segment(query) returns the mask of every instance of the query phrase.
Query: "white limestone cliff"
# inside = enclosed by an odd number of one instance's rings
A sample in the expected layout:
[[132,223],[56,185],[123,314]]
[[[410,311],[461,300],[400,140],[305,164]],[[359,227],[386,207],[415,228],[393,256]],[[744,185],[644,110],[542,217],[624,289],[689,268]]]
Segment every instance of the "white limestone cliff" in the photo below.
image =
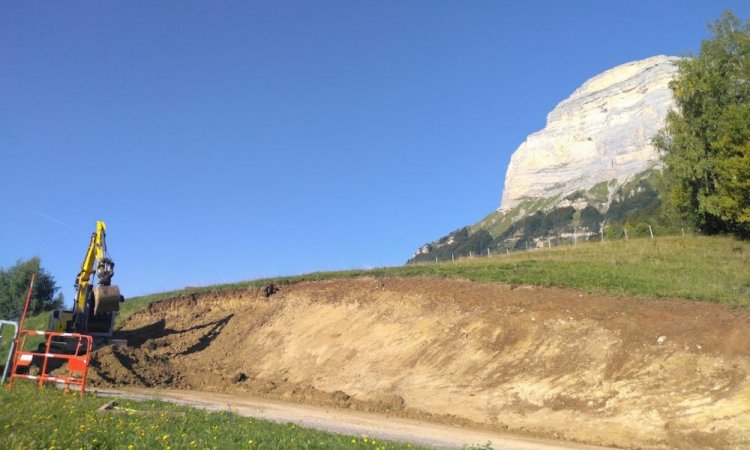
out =
[[617,66],[589,80],[559,104],[548,114],[546,128],[528,136],[526,140],[512,155],[506,176],[500,211],[507,211],[524,200],[562,196],[581,190],[586,190],[603,181],[618,180],[613,189],[626,182],[635,175],[660,165],[659,155],[650,141],[663,126],[667,112],[675,105],[668,84],[677,73],[674,57],[656,56],[650,58]]

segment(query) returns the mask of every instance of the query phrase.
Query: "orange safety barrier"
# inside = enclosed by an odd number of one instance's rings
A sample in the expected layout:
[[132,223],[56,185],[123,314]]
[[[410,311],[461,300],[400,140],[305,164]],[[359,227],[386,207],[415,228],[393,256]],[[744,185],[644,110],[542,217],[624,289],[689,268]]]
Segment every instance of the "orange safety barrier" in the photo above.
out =
[[[80,386],[80,395],[84,396],[88,370],[93,344],[92,336],[75,333],[66,333],[30,330],[21,330],[18,337],[18,345],[10,377],[9,389],[12,388],[14,379],[18,378],[38,381],[40,388],[46,381],[65,385],[66,393],[71,385]],[[36,351],[28,351],[26,339],[31,336],[45,336],[44,345],[39,344]],[[40,368],[39,372],[33,375],[28,374],[32,366]],[[64,375],[51,375],[51,372],[57,370]],[[62,352],[54,352],[54,348],[61,348]],[[27,373],[19,373],[19,369],[24,371]],[[67,365],[67,372],[63,367]]]

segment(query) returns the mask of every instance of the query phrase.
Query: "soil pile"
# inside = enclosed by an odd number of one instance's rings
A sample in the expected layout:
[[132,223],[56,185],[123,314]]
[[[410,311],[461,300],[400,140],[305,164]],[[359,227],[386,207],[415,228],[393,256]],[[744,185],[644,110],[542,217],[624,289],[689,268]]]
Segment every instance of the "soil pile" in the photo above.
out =
[[742,308],[677,300],[656,300],[584,294],[570,289],[521,287],[429,278],[371,278],[302,283],[261,290],[190,296],[155,303],[125,321],[117,337],[127,338],[130,348],[102,348],[92,362],[91,381],[101,386],[131,385],[239,393],[344,408],[384,412],[396,415],[605,445],[654,448],[750,448],[750,312]]

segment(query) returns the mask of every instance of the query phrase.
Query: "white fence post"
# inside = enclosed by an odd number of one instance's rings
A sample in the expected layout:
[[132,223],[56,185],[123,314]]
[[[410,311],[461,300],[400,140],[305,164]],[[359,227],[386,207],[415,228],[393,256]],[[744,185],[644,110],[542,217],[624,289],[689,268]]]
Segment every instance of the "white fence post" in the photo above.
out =
[[12,365],[12,361],[14,354],[16,338],[18,336],[19,328],[18,323],[12,321],[0,320],[0,344],[2,341],[2,329],[4,325],[8,325],[13,327],[13,332],[8,350],[9,352],[6,359],[3,372],[0,381],[0,389],[5,381],[7,377],[8,371]]

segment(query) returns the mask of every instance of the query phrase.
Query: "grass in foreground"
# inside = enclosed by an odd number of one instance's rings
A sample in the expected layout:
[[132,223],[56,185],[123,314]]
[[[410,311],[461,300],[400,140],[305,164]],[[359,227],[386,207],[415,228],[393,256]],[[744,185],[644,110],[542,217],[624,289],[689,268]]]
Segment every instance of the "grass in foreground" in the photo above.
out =
[[638,239],[585,243],[579,245],[537,250],[433,264],[425,264],[350,271],[320,272],[297,276],[283,277],[204,287],[188,291],[174,291],[130,299],[123,304],[120,318],[124,318],[154,301],[194,293],[260,288],[269,283],[292,283],[302,281],[340,279],[368,276],[429,276],[464,279],[483,282],[497,282],[546,286],[567,286],[590,292],[633,295],[647,297],[673,297],[746,306],[750,305],[750,242],[737,240],[730,237],[681,236],[652,239]]
[[30,383],[21,380],[15,383],[12,391],[0,386],[0,448],[15,449],[192,449],[250,449],[254,448],[273,449],[408,449],[422,448],[404,444],[332,434],[304,428],[291,424],[280,424],[240,416],[227,412],[216,413],[154,401],[140,402],[118,400],[119,412],[96,412],[99,408],[111,399],[89,395],[84,398],[52,388],[38,389]]

